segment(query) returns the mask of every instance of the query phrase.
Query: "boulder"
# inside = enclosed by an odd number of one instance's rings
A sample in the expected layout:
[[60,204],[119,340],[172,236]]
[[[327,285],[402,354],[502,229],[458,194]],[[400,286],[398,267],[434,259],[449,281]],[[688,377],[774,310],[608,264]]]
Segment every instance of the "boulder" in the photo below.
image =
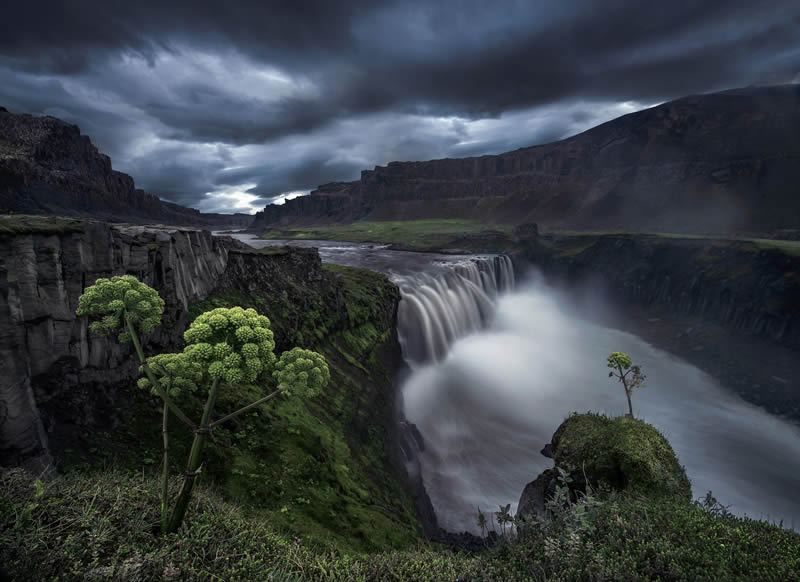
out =
[[570,415],[558,428],[550,442],[542,451],[543,455],[554,459],[556,467],[544,471],[533,481],[527,484],[520,497],[516,516],[524,520],[545,516],[546,501],[555,493],[559,469],[567,472],[571,480],[569,486],[572,500],[589,489],[603,491],[615,490],[650,496],[669,496],[691,501],[691,484],[667,439],[652,426],[640,420],[626,416],[614,418],[592,413]]
[[585,490],[587,483],[594,488],[622,490],[645,495],[675,495],[691,501],[691,488],[689,480],[667,439],[652,426],[640,420],[626,416],[611,418],[599,414],[587,413],[570,415],[559,427],[553,435],[552,450],[556,466],[566,469],[573,478],[573,486]]

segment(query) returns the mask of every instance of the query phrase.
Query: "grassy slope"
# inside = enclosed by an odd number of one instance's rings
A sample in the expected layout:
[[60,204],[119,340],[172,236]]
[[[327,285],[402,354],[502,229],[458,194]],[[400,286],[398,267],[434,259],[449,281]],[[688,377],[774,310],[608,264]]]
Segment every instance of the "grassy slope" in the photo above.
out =
[[660,239],[708,242],[717,246],[735,246],[743,250],[757,251],[774,249],[792,257],[800,256],[800,241],[743,237],[725,237],[709,235],[701,235],[666,233],[640,233],[624,231],[599,231],[595,232],[581,231],[554,231],[546,234],[561,239],[561,243],[565,248],[565,252],[573,254],[591,245],[598,237],[625,238],[638,237],[655,241]]
[[413,250],[468,250],[475,244],[468,239],[477,235],[490,233],[500,239],[491,243],[498,246],[498,250],[505,250],[509,247],[511,227],[507,225],[490,225],[471,219],[423,219],[406,221],[363,221],[345,225],[338,225],[270,230],[262,236],[267,239],[313,239],[356,242],[369,242],[392,245],[397,248]]
[[[348,323],[344,328],[334,322],[341,314],[321,296],[309,295],[305,309],[297,309],[287,297],[246,297],[231,293],[214,296],[189,308],[193,317],[211,308],[238,305],[253,307],[270,317],[277,337],[288,338],[288,343],[318,350],[328,359],[332,382],[324,394],[307,401],[291,398],[278,398],[216,429],[205,451],[204,478],[217,484],[227,500],[235,501],[279,530],[292,533],[313,544],[334,546],[351,551],[371,551],[415,545],[421,534],[411,495],[388,465],[386,423],[380,413],[394,401],[391,393],[386,401],[376,401],[375,393],[381,385],[391,390],[391,374],[381,359],[381,351],[391,336],[379,324],[386,302],[393,302],[396,289],[384,276],[366,270],[326,265],[326,277],[335,277],[342,287]],[[61,457],[64,471],[92,472],[104,465],[122,467],[131,473],[156,472],[161,458],[160,409],[152,396],[136,390],[125,423],[112,433],[85,433],[82,451],[64,451]],[[221,392],[213,416],[219,417],[261,397],[270,387],[243,386]],[[171,445],[172,470],[177,475],[186,459],[192,435],[173,418]],[[186,396],[182,404],[191,418],[199,418],[203,402]]]
[[[460,251],[501,252],[513,250],[514,244],[511,225],[488,224],[472,219],[421,219],[405,221],[364,221],[343,225],[318,226],[314,227],[277,229],[270,230],[261,236],[266,239],[311,239],[388,244],[394,248],[423,251]],[[560,239],[564,254],[574,254],[590,246],[597,237],[639,237],[655,240],[661,239],[695,241],[709,241],[716,245],[733,245],[754,251],[776,249],[790,256],[800,256],[800,241],[756,238],[666,233],[639,233],[624,231],[564,231],[551,231],[548,235]],[[481,235],[491,235],[489,240],[481,240]]]
[[729,516],[716,504],[701,506],[664,498],[655,502],[616,493],[603,500],[586,499],[552,514],[552,518],[544,527],[532,528],[518,538],[476,555],[467,555],[422,546],[363,555],[311,545],[281,531],[268,519],[224,500],[213,490],[201,485],[191,508],[193,518],[180,533],[156,539],[150,529],[158,519],[158,483],[152,477],[122,472],[108,471],[91,475],[75,473],[43,485],[14,472],[0,478],[0,563],[21,580],[78,580],[82,579],[109,580],[159,580],[368,581],[419,582],[463,580],[508,582],[538,580],[727,580],[782,581],[800,579],[800,535],[766,523]]

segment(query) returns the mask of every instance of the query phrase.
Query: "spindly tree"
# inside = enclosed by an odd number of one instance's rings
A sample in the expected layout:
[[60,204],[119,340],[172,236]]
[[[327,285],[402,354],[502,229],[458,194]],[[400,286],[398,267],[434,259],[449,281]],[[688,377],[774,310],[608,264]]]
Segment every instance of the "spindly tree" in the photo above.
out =
[[632,360],[629,355],[622,352],[614,352],[607,358],[607,367],[612,369],[607,376],[612,377],[616,377],[622,383],[625,390],[629,408],[629,415],[633,417],[631,398],[633,388],[644,387],[646,377],[642,372],[640,366],[632,364]]
[[[163,399],[162,431],[164,446],[164,459],[162,471],[162,532],[175,532],[181,526],[201,462],[205,442],[214,427],[243,413],[280,394],[313,397],[325,388],[330,378],[326,360],[314,351],[297,348],[284,352],[278,360],[274,354],[275,343],[268,318],[252,310],[239,307],[214,309],[198,316],[184,334],[185,347],[182,353],[158,355],[145,359],[138,333],[151,333],[160,322],[165,304],[156,291],[131,276],[98,279],[79,299],[78,316],[102,316],[101,320],[90,324],[93,332],[108,335],[121,327],[125,330],[119,335],[120,341],[133,341],[144,376],[139,382],[140,387],[150,389]],[[167,428],[169,410],[194,431],[194,437],[180,489],[171,514],[167,517],[168,442]],[[271,375],[277,385],[276,389],[262,398],[213,422],[211,418],[219,389],[236,384],[266,382]],[[183,391],[196,392],[202,390],[208,393],[199,423],[193,423],[174,401]]]

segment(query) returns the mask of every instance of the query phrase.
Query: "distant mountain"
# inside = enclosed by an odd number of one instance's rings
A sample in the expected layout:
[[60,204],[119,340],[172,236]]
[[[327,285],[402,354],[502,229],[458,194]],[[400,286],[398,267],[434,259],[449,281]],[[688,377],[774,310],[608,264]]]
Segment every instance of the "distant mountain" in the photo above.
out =
[[34,117],[30,115],[15,115],[0,107],[0,213],[52,214],[66,216],[86,216],[113,222],[156,223],[213,228],[246,228],[254,217],[246,214],[205,214],[193,209],[160,200],[157,196],[136,188],[133,180],[129,175],[113,170],[110,158],[100,153],[87,136],[81,135],[79,128],[53,117]]
[[710,233],[761,232],[800,228],[800,85],[768,87],[753,87],[711,94],[690,96],[617,118],[568,139],[497,155],[418,162],[395,162],[362,173],[360,181],[326,184],[308,196],[270,206],[258,213],[251,229],[261,231],[277,226],[341,223],[365,220],[459,217],[514,224],[535,221],[546,228]]

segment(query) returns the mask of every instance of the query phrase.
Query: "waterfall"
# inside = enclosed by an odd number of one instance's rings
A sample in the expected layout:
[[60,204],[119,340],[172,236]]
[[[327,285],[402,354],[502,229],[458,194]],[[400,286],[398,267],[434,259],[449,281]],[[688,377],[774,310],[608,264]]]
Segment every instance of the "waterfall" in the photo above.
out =
[[398,319],[398,331],[404,357],[412,368],[428,362],[437,362],[442,360],[456,340],[485,327],[494,311],[495,304],[498,294],[513,290],[515,283],[512,261],[508,256],[501,255],[490,257],[476,257],[462,262],[441,264],[442,269],[434,273],[419,273],[411,275],[392,277],[401,290],[402,299],[399,306]]

